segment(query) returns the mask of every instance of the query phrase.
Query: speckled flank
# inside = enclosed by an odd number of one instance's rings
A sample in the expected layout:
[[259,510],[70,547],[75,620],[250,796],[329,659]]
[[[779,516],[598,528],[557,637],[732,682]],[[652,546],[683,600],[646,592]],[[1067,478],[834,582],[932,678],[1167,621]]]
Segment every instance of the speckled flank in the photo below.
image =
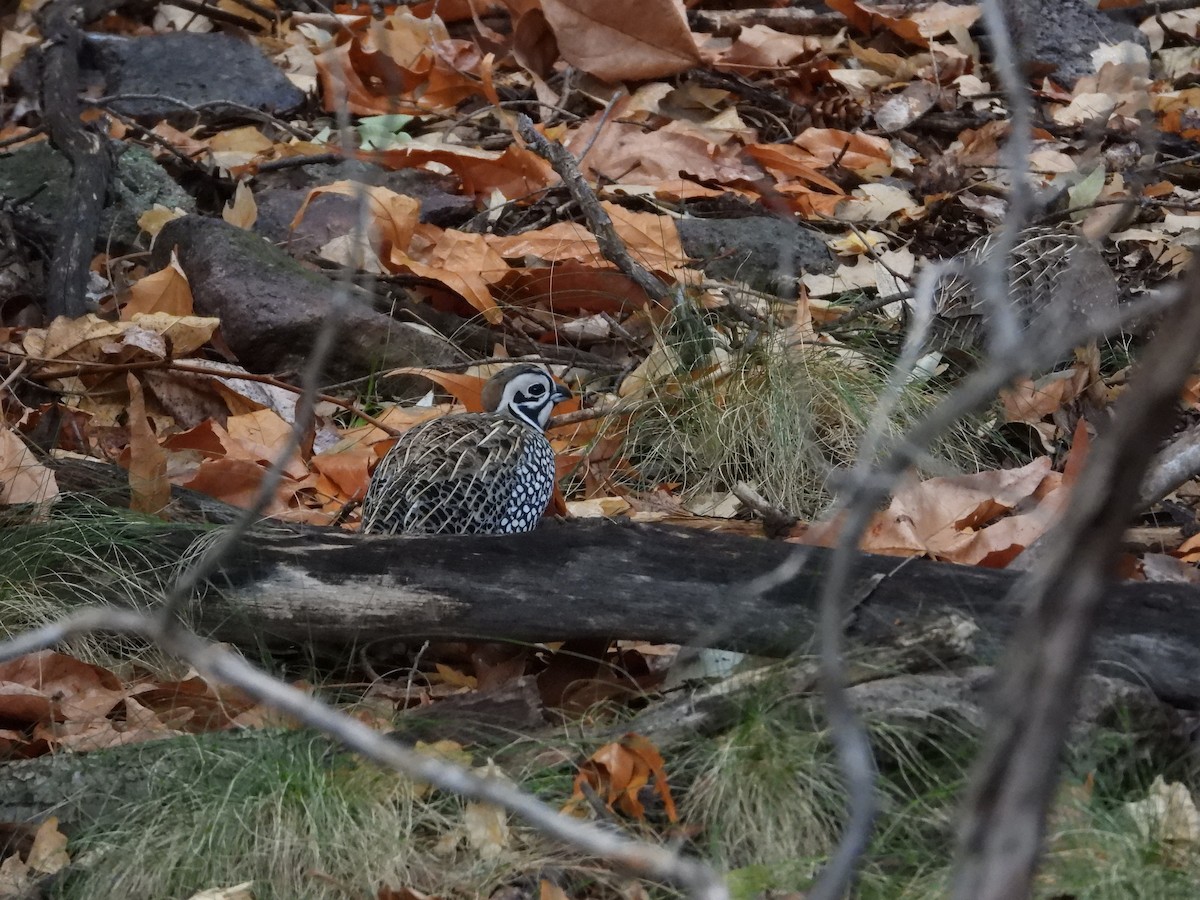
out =
[[507,375],[503,396],[506,407],[498,412],[453,415],[423,423],[406,432],[378,465],[364,497],[362,531],[373,533],[499,534],[531,531],[536,526],[552,495],[555,482],[555,455],[540,426],[547,416],[539,415],[564,394],[544,372],[533,367],[521,367],[524,371]]

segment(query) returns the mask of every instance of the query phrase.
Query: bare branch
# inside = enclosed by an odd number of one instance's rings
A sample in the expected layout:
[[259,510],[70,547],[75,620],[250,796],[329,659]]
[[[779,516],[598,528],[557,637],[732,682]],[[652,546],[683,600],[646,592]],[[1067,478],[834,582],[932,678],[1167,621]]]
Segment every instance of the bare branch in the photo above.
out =
[[75,635],[96,631],[138,635],[154,642],[188,662],[207,679],[236,686],[251,697],[339,740],[342,744],[377,763],[466,798],[493,804],[518,816],[551,837],[608,860],[633,875],[682,887],[698,900],[725,900],[729,896],[719,876],[705,863],[643,841],[632,840],[616,832],[561,814],[531,795],[502,780],[481,778],[440,758],[421,753],[257,669],[241,657],[159,617],[147,617],[133,611],[92,606],[54,624],[0,643],[0,662],[54,646]]
[[531,149],[550,163],[583,213],[589,229],[596,238],[603,256],[645,291],[650,298],[669,308],[673,302],[667,286],[633,258],[616,232],[611,219],[584,178],[574,157],[559,144],[550,141],[537,131],[528,116],[520,113],[517,117],[518,131]]
[[953,897],[963,900],[1013,900],[1029,896],[1062,751],[1106,582],[1112,578],[1124,529],[1139,503],[1139,489],[1158,440],[1167,434],[1177,414],[1177,398],[1195,358],[1195,348],[1200,339],[1200,266],[1191,266],[1183,298],[1168,315],[1157,337],[1148,347],[1130,390],[1116,402],[1113,426],[1098,443],[1081,474],[1056,538],[1030,573],[1013,587],[1011,600],[1029,605],[1000,668],[993,715],[971,784],[960,839]]

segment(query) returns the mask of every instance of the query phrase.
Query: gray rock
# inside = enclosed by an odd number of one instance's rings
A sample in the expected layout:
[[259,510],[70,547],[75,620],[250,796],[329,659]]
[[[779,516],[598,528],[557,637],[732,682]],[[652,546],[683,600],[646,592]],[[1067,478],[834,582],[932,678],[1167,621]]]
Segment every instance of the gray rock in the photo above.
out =
[[[221,318],[223,338],[246,368],[256,372],[301,370],[326,319],[330,304],[339,286],[327,278],[306,269],[259,236],[214,219],[190,216],[169,222],[158,236],[153,260],[159,268],[167,262],[172,248],[176,248],[181,266],[189,278],[197,314]],[[353,291],[352,300],[339,317],[335,350],[323,373],[329,381],[345,380],[406,366],[440,366],[459,358],[446,339],[409,323],[398,322],[372,309],[363,291]],[[397,394],[416,395],[428,389],[426,380],[393,378],[386,387]]]
[[[143,239],[136,220],[156,204],[193,211],[195,207],[192,197],[183,191],[145,150],[135,145],[113,142],[112,146],[116,155],[116,163],[109,189],[109,200],[101,219],[100,240],[123,249],[135,247]],[[45,140],[0,157],[0,198],[18,201],[18,214],[23,227],[41,240],[53,241],[62,225],[62,215],[69,188],[71,169],[70,162]],[[28,216],[19,215],[22,208],[30,212]]]
[[794,292],[798,276],[804,272],[831,272],[835,262],[822,235],[788,220],[763,216],[733,219],[709,219],[687,218],[679,220],[678,227],[685,253],[699,262],[710,277],[744,284],[755,290],[786,295]]
[[85,60],[102,78],[106,95],[151,95],[155,96],[113,101],[111,108],[130,116],[195,122],[196,113],[170,100],[177,100],[194,107],[207,103],[203,119],[218,118],[236,109],[235,104],[284,116],[297,109],[305,102],[305,94],[293,85],[256,47],[225,34],[175,33],[134,37],[94,34],[88,36],[89,57]]
[[1080,77],[1091,74],[1094,70],[1090,54],[1101,45],[1129,41],[1148,46],[1147,38],[1133,25],[1119,21],[1094,8],[1087,0],[1024,0],[1024,13],[1017,28],[1019,44],[1026,59],[1038,71],[1050,66],[1052,79],[1070,89]]
[[294,231],[290,224],[312,188],[344,180],[382,186],[420,201],[420,220],[446,228],[460,223],[474,213],[474,200],[455,192],[458,183],[453,177],[414,169],[405,169],[393,172],[359,161],[348,161],[337,164],[320,164],[268,174],[257,179],[256,184],[262,186],[256,193],[258,215],[253,231],[282,246],[295,257],[314,252],[334,238],[351,233],[357,225],[356,198],[337,194],[321,194],[312,199],[300,224]]

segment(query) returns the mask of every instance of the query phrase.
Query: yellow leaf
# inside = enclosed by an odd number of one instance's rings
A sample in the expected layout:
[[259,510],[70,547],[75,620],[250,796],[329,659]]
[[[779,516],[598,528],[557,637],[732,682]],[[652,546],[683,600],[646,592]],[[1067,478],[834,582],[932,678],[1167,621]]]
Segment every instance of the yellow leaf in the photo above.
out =
[[70,863],[70,858],[66,852],[67,838],[58,829],[58,818],[50,815],[38,828],[27,862],[30,869],[45,874],[56,873]]
[[193,299],[188,280],[179,263],[176,253],[172,251],[171,259],[167,266],[157,272],[140,279],[130,287],[130,298],[121,311],[121,319],[130,320],[137,314],[163,313],[173,316],[189,316],[193,314]]
[[151,238],[156,238],[163,227],[172,220],[183,217],[188,214],[180,208],[170,209],[157,203],[149,210],[141,215],[138,220],[139,228],[151,236]]
[[227,223],[246,230],[251,229],[257,218],[257,207],[252,191],[247,182],[239,180],[232,201],[224,206],[222,216]]

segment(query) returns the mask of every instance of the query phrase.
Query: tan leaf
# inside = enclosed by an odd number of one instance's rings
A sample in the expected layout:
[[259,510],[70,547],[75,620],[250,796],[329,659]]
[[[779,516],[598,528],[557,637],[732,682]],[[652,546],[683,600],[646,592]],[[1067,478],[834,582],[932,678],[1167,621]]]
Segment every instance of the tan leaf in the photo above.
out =
[[41,464],[21,439],[8,428],[0,428],[0,505],[35,503],[47,503],[58,496],[59,491],[53,471]]
[[4,662],[0,666],[0,717],[12,722],[22,722],[27,724],[71,721],[86,723],[104,719],[127,694],[119,679],[107,670],[53,651],[41,651]]
[[420,203],[415,198],[399,194],[384,187],[364,185],[358,182],[345,180],[313,188],[306,197],[293,219],[291,226],[294,230],[301,222],[311,200],[321,194],[328,193],[357,198],[361,197],[366,201],[373,231],[383,243],[378,253],[385,261],[393,248],[407,250],[419,220]]
[[186,216],[186,212],[179,208],[171,209],[156,203],[151,209],[141,215],[138,219],[138,225],[140,229],[150,235],[152,239],[157,237],[162,228],[172,220]]
[[250,187],[246,181],[239,181],[236,186],[234,196],[231,201],[223,206],[222,217],[224,221],[239,228],[249,230],[254,224],[258,215],[257,205]]
[[49,816],[38,828],[27,862],[30,869],[43,874],[53,874],[70,864],[70,859],[66,851],[67,839],[58,829],[58,820],[56,816]]
[[0,898],[23,898],[29,896],[33,888],[33,880],[29,873],[29,867],[18,854],[14,853],[0,862]]
[[130,287],[130,300],[121,308],[121,319],[130,321],[135,315],[157,313],[180,317],[191,317],[194,311],[192,294],[188,280],[180,265],[174,249],[169,264],[159,271],[140,279]]
[[[468,844],[478,853],[481,859],[489,860],[498,858],[509,846],[510,836],[507,813],[503,808],[490,804],[472,801],[467,803],[464,813],[464,824]],[[476,770],[476,774],[489,778],[503,777],[499,769],[490,760],[488,765]]]
[[866,551],[894,555],[926,554],[933,558],[975,564],[988,560],[993,565],[1004,565],[1044,531],[1061,501],[1061,495],[1019,516],[1007,516],[1021,503],[1050,495],[1061,481],[1061,476],[1051,470],[1049,457],[1042,457],[1018,469],[985,472],[973,475],[929,479],[898,490],[888,508],[874,516],[860,546]]
[[157,437],[146,414],[145,400],[140,381],[130,372],[127,376],[127,385],[130,395],[129,412],[130,452],[128,473],[131,494],[130,507],[135,511],[153,515],[164,509],[170,501],[170,484],[166,477],[167,465],[166,452],[159,446]]
[[541,7],[547,23],[554,33],[562,58],[573,66],[611,83],[652,79],[677,74],[698,64],[701,59],[688,25],[682,0],[607,0],[603,4],[590,0],[542,0]]
[[1200,815],[1194,799],[1186,785],[1176,782],[1167,784],[1161,775],[1157,775],[1149,790],[1145,800],[1128,803],[1124,806],[1144,837],[1197,847],[1200,843]]
[[[229,456],[249,459],[266,466],[272,465],[290,438],[293,427],[272,410],[262,409],[229,417],[226,422],[226,431],[230,438],[237,442],[237,446],[226,445]],[[309,469],[299,456],[297,451],[293,451],[292,458],[284,464],[283,469],[291,478],[302,479]]]
[[409,367],[391,370],[386,377],[402,375],[420,375],[436,383],[466,407],[467,412],[485,412],[481,395],[482,388],[487,379],[471,375],[445,372],[437,370]]
[[501,255],[491,248],[486,236],[423,225],[414,230],[412,243],[407,252],[395,246],[387,263],[393,271],[408,271],[415,275],[439,282],[462,297],[492,324],[499,324],[504,317],[491,292],[491,285],[499,282],[509,273],[509,267]]

